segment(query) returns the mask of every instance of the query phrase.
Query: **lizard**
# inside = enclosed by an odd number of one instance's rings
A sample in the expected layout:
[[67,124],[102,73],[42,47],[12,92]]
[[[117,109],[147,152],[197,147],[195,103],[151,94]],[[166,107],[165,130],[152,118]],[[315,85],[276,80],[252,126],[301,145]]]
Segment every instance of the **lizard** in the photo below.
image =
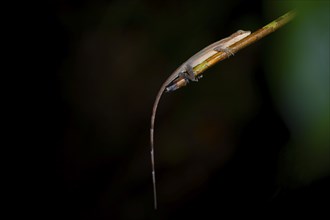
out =
[[193,68],[215,54],[219,52],[226,52],[227,56],[234,55],[229,47],[252,33],[249,31],[238,30],[230,36],[220,40],[206,47],[191,57],[174,71],[165,81],[161,86],[158,92],[153,106],[151,120],[150,136],[151,152],[152,179],[153,185],[154,207],[155,211],[157,208],[157,201],[156,178],[155,173],[154,150],[154,130],[155,118],[158,105],[161,97],[164,92],[170,92],[176,90],[177,86],[175,84],[171,85],[177,79],[181,78],[185,79],[187,83],[191,81],[197,82],[201,76],[196,77],[196,75]]

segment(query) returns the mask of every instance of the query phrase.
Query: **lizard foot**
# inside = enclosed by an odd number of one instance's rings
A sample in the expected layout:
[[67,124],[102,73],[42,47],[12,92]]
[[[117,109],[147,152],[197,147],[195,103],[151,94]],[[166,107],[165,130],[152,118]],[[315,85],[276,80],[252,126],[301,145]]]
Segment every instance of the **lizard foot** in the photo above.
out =
[[231,49],[226,47],[227,48],[224,48],[220,46],[217,47],[215,47],[214,50],[218,52],[222,52],[226,53],[229,58],[232,54],[233,57],[234,53]]

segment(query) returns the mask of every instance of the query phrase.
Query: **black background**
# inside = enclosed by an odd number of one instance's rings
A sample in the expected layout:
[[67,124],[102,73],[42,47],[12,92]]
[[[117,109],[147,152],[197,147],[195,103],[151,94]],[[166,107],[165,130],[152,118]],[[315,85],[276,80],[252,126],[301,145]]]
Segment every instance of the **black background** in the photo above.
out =
[[[212,78],[216,73],[206,74],[199,84],[193,84],[162,99],[156,121],[156,164],[159,189],[159,211],[153,210],[149,155],[149,128],[151,109],[158,88],[175,67],[189,55],[214,38],[206,36],[203,43],[184,52],[184,46],[176,52],[178,45],[193,35],[190,27],[196,27],[197,32],[203,32],[205,23],[213,36],[227,36],[237,29],[239,22],[235,23],[237,17],[252,17],[254,30],[275,18],[264,17],[265,2],[238,1],[227,5],[216,1],[208,1],[195,7],[193,2],[168,1],[164,3],[151,1],[136,1],[136,10],[124,11],[125,7],[118,7],[118,22],[112,14],[112,26],[100,25],[107,7],[115,7],[116,2],[106,1],[55,1],[44,3],[32,11],[33,19],[25,21],[21,36],[28,39],[28,49],[23,51],[22,56],[27,59],[26,72],[21,79],[29,85],[19,95],[22,101],[18,110],[16,128],[19,132],[13,142],[24,143],[23,158],[19,156],[11,163],[13,167],[24,161],[17,169],[20,177],[14,186],[12,201],[20,214],[37,216],[46,219],[192,219],[220,219],[227,215],[256,214],[266,213],[270,216],[287,212],[302,214],[316,208],[317,212],[326,210],[325,206],[329,203],[328,178],[315,181],[310,185],[294,189],[282,187],[278,174],[278,162],[280,153],[290,138],[290,132],[275,106],[268,87],[262,62],[262,51],[272,41],[268,38],[233,57],[251,64],[244,73],[245,66],[230,69],[232,65],[241,66],[235,59],[226,61],[224,69],[239,72],[230,82],[216,83],[223,78]],[[248,107],[247,114],[239,123],[234,122],[236,116],[227,119],[217,110],[230,102],[231,98],[223,99],[216,85],[233,87],[241,74],[251,80],[256,101]],[[194,175],[194,170],[207,160],[215,161],[213,153],[225,154],[207,174],[206,180],[189,188],[189,180],[176,187],[166,197],[166,180],[174,182],[182,175]],[[177,150],[181,155],[191,150],[192,156],[180,159],[174,165],[161,155],[175,152],[164,150],[168,144],[176,142],[179,135],[178,148],[183,144],[189,145]],[[93,40],[98,43],[81,50],[84,35],[96,32],[108,32],[110,36],[117,31],[121,32],[109,42],[105,36]],[[211,132],[210,142],[196,138],[196,127],[191,127],[196,122],[205,121],[206,133]],[[140,51],[143,47],[130,42],[129,34],[134,37],[146,37],[148,43],[147,52]],[[209,18],[196,24],[173,24],[180,21],[181,14],[187,16],[182,20],[195,22],[209,14],[208,10],[212,11]],[[205,105],[206,110],[189,115],[188,111],[198,105]],[[153,14],[138,13],[141,4]],[[221,147],[227,145],[223,150],[212,151],[206,145]],[[135,72],[123,67],[131,64],[140,70]],[[201,155],[193,150],[205,147],[206,154]],[[113,54],[125,48],[125,53],[116,58]],[[200,83],[203,89],[213,87],[204,94],[198,89]],[[128,75],[121,75],[115,71],[118,66]],[[209,94],[213,95],[210,100],[199,101]],[[187,192],[172,198],[176,191]],[[112,60],[109,65],[110,72],[106,67],[107,59]],[[180,121],[181,115],[187,113],[187,117]],[[162,27],[153,31],[158,22]],[[93,64],[83,65],[91,59]],[[123,16],[128,16],[125,21],[119,19]],[[122,36],[121,42],[113,42]],[[188,42],[186,48],[195,44]],[[102,41],[108,41],[103,48]],[[105,83],[108,90],[102,90]],[[218,25],[228,25],[224,29]],[[144,62],[140,67],[137,63]]]

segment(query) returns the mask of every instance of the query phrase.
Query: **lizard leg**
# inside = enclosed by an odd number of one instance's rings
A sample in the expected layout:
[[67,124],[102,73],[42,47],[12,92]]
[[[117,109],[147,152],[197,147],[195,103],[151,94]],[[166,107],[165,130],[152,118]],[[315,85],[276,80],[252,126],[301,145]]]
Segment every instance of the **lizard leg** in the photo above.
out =
[[213,49],[214,50],[218,52],[222,52],[226,53],[228,57],[235,54],[233,52],[230,48],[226,47],[218,46]]
[[188,77],[186,77],[192,81],[199,82],[197,81],[203,77],[203,75],[199,74],[201,75],[196,76],[196,72],[194,71],[192,66],[191,65],[187,65],[186,70],[187,68]]
[[198,82],[199,79],[202,78],[202,75],[196,77],[196,74],[191,65],[186,65],[184,69],[184,70],[179,73],[179,77],[183,77],[187,82],[191,81]]
[[185,78],[190,79],[188,80],[197,82],[199,78],[195,76],[195,71],[194,71],[192,66],[191,65],[187,65],[186,67]]

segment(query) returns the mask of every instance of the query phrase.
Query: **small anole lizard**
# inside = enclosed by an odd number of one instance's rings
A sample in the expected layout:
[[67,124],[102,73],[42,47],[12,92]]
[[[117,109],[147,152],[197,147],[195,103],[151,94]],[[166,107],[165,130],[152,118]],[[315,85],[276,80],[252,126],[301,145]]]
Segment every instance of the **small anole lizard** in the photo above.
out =
[[154,129],[155,117],[159,101],[164,91],[168,92],[176,89],[175,85],[170,86],[175,80],[181,77],[185,79],[187,82],[192,81],[197,81],[201,77],[197,77],[193,69],[193,68],[215,54],[219,52],[225,52],[229,56],[233,54],[229,47],[252,33],[248,31],[239,30],[234,33],[228,37],[220,40],[206,47],[194,55],[185,62],[170,75],[162,85],[156,97],[153,107],[151,119],[150,139],[151,147],[151,154],[152,176],[153,186],[154,204],[154,208],[157,209],[157,200],[156,179],[155,174],[154,151]]

